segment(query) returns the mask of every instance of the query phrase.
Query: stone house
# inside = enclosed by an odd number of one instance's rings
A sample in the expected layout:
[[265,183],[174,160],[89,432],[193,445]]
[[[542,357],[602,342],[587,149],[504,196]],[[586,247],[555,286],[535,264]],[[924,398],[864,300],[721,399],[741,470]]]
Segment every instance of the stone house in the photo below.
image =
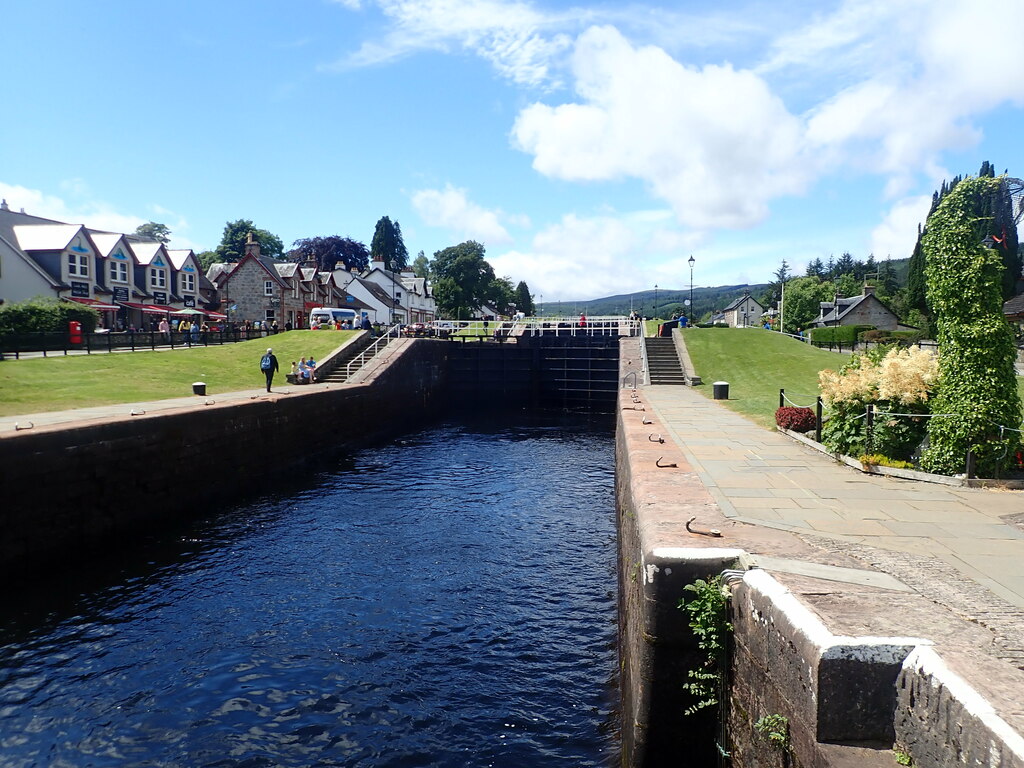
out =
[[207,272],[207,276],[218,289],[229,322],[242,325],[247,322],[272,323],[276,320],[283,329],[290,319],[294,327],[300,327],[303,310],[300,300],[295,298],[294,278],[282,277],[276,268],[281,262],[260,255],[260,246],[250,233],[243,258],[233,264],[214,263]]
[[899,320],[896,314],[874,295],[875,287],[865,284],[863,295],[846,298],[837,298],[832,302],[820,302],[820,315],[814,322],[815,327],[823,327],[847,325],[869,325],[881,330],[898,330]]

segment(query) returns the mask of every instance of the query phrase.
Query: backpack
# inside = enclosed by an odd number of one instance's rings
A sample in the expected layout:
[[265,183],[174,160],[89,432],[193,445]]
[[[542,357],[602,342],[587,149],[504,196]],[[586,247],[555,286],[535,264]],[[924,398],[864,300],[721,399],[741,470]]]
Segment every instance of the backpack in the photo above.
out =
[[262,358],[260,362],[260,370],[266,371],[270,370],[273,366],[272,359],[270,354],[265,354]]

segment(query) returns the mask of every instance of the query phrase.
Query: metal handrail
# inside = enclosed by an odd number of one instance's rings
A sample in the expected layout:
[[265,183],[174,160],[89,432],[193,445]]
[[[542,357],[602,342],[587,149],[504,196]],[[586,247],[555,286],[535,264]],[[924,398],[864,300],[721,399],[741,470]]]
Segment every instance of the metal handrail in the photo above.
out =
[[362,367],[365,363],[389,345],[395,339],[400,338],[401,324],[397,323],[351,360],[346,364],[346,381],[351,378],[353,371],[353,366],[357,370]]

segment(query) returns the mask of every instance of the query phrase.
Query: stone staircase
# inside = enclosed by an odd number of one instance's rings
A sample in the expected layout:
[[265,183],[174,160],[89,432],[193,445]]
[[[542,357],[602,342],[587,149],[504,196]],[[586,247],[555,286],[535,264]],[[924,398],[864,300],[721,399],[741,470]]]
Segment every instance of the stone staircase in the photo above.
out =
[[346,347],[337,355],[319,367],[316,379],[317,383],[329,383],[338,384],[345,383],[347,379],[346,368],[349,362],[369,347],[373,340],[367,332],[366,337]]
[[672,338],[658,337],[645,337],[645,342],[648,371],[648,383],[654,385],[687,385],[687,378],[681,364]]

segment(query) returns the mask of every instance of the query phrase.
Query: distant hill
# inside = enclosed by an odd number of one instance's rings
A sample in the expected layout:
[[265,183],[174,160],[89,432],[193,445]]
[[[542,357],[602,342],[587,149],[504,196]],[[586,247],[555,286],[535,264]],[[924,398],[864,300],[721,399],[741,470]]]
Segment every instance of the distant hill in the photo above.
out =
[[[544,302],[543,314],[568,316],[581,311],[591,315],[627,315],[631,308],[643,315],[649,317],[654,315],[655,290],[651,289],[630,294],[622,294],[583,301]],[[699,318],[708,312],[721,309],[748,291],[756,299],[760,300],[761,295],[770,284],[757,284],[745,284],[711,287],[697,287],[693,288],[694,316]],[[660,317],[667,317],[678,311],[687,312],[683,302],[690,297],[689,288],[679,289],[659,289],[656,294]],[[890,260],[900,288],[906,285],[910,258]]]
[[[665,317],[677,311],[686,311],[684,304],[691,292],[687,289],[659,289],[656,293],[653,289],[630,294],[623,294],[577,302],[560,302],[562,315],[572,314],[574,308],[592,315],[626,315],[632,308],[645,316],[654,316],[654,304],[656,295],[660,316]],[[740,297],[748,290],[756,298],[767,288],[767,284],[739,285],[693,288],[693,303],[698,317],[710,311],[721,309],[733,300]],[[544,303],[544,314],[553,315],[559,311],[556,303]]]

